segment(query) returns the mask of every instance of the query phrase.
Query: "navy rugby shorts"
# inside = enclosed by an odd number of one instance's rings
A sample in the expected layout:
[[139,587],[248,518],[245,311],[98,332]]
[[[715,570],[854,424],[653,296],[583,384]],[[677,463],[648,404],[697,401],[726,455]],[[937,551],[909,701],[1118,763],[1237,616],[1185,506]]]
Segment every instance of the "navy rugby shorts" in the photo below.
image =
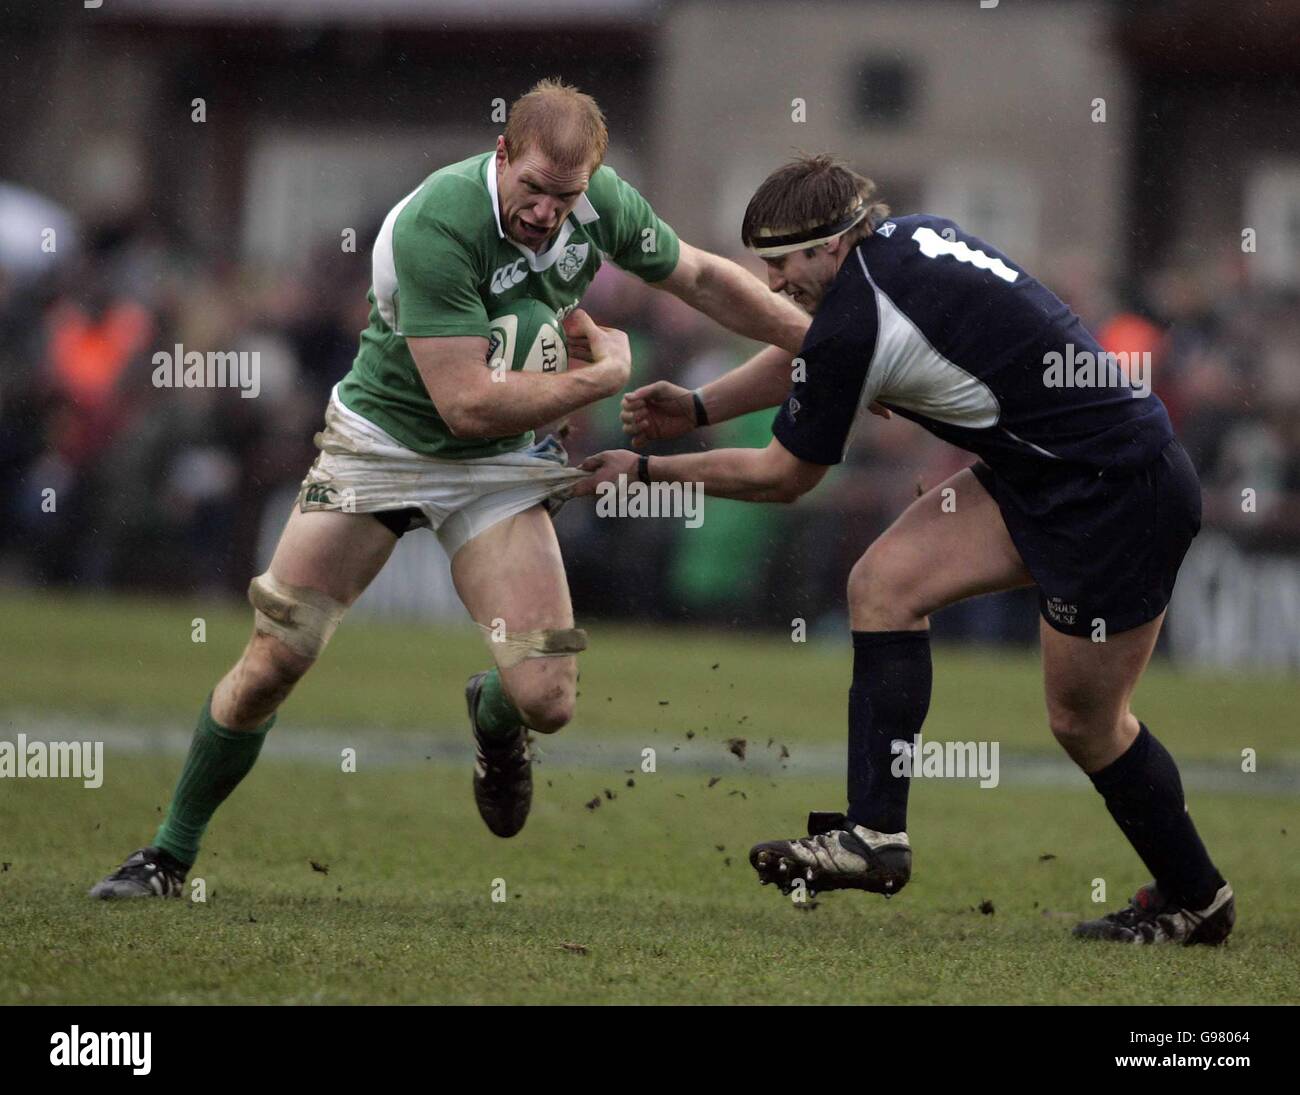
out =
[[1097,472],[1076,467],[1050,470],[1031,482],[1013,485],[980,461],[971,469],[999,507],[1012,540],[1039,588],[1041,616],[1055,629],[1068,635],[1093,636],[1098,632],[1097,621],[1103,621],[1106,636],[1133,629],[1159,616],[1169,603],[1181,563],[1201,524],[1201,488],[1192,462],[1181,444],[1173,439],[1150,465],[1134,470]]

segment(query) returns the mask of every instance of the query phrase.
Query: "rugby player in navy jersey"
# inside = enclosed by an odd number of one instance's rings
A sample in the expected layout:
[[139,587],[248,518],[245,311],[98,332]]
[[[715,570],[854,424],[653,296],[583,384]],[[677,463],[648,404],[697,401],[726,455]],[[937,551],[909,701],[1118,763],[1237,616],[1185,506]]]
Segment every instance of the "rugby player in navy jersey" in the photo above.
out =
[[1130,378],[1109,359],[1070,309],[1012,259],[943,217],[890,215],[867,180],[826,155],[794,160],[765,179],[747,206],[743,242],[766,261],[770,289],[789,295],[813,317],[792,374],[788,357],[773,349],[694,393],[662,381],[625,396],[623,421],[635,444],[679,436],[697,425],[780,405],[769,446],[657,457],[613,450],[590,458],[580,494],[605,481],[696,482],[711,496],[790,503],[818,484],[871,412],[902,415],[979,459],[920,497],[866,551],[847,578],[854,661],[849,700],[848,803],[846,814],[814,813],[804,837],[759,843],[749,856],[761,879],[789,891],[801,878],[810,890],[857,889],[893,895],[909,881],[912,857],[906,822],[909,780],[890,771],[897,753],[911,749],[928,713],[932,679],[928,616],[947,605],[994,591],[1037,585],[1048,722],[1055,737],[1100,793],[1110,813],[1154,878],[1125,908],[1075,927],[1079,937],[1141,943],[1222,943],[1235,923],[1233,892],[1212,862],[1186,809],[1178,769],[1168,751],[1130,709],[1130,698],[1155,646],[1181,561],[1200,525],[1200,483],[1148,378]]

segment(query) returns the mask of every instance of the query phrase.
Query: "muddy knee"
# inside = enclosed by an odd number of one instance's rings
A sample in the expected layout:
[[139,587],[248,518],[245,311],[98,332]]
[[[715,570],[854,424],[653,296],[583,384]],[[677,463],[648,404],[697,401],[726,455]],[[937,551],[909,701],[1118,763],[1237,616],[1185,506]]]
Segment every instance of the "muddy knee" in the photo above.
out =
[[269,571],[251,581],[247,596],[255,611],[255,632],[238,663],[216,688],[213,699],[213,715],[221,724],[234,728],[248,728],[261,722],[272,714],[324,649],[345,612],[346,606],[315,590],[280,583]]
[[277,639],[265,634],[255,632],[241,658],[215,689],[212,701],[212,713],[217,722],[231,729],[250,729],[262,723],[274,713],[295,685],[313,664],[312,660],[290,650]]
[[571,658],[568,665],[552,662],[543,669],[511,682],[511,692],[524,723],[539,733],[548,734],[558,731],[572,719],[576,703],[576,666]]
[[479,624],[484,638],[507,683],[507,689],[525,724],[539,733],[554,733],[571,721],[575,708],[577,669],[575,655],[587,648],[586,631],[573,627],[514,632],[507,632],[503,626],[491,627]]
[[260,632],[255,634],[242,660],[243,690],[253,694],[262,695],[287,693],[306,673],[314,663],[314,658],[309,658],[290,649],[280,640]]
[[289,651],[313,662],[324,649],[345,613],[347,606],[316,590],[281,582],[269,571],[251,580],[247,596],[255,611],[256,631],[279,640]]
[[557,732],[571,721],[574,713],[575,703],[573,690],[558,689],[552,694],[547,694],[518,705],[525,724],[539,733],[548,734]]

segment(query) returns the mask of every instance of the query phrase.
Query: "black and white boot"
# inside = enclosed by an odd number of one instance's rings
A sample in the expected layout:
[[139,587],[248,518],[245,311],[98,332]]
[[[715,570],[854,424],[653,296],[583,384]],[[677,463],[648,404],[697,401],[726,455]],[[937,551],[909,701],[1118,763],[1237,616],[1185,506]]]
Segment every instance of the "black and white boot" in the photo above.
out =
[[911,870],[911,847],[906,833],[883,834],[851,823],[844,814],[815,812],[809,815],[807,837],[765,842],[755,845],[750,851],[750,861],[763,884],[775,883],[782,893],[790,894],[800,879],[809,893],[841,889],[855,889],[888,895],[896,894],[909,881]]
[[1163,897],[1154,882],[1140,889],[1125,908],[1076,925],[1072,934],[1077,938],[1137,944],[1169,943],[1219,945],[1226,941],[1235,924],[1235,899],[1231,887],[1225,883],[1208,906],[1199,910],[1183,908]]
[[188,868],[162,849],[151,846],[133,852],[117,870],[93,886],[89,892],[89,896],[102,899],[133,897],[180,897],[182,893]]
[[473,784],[474,799],[480,815],[491,832],[500,837],[513,837],[523,828],[530,811],[533,789],[527,727],[520,725],[517,734],[502,742],[483,740],[477,722],[477,710],[484,679],[487,675],[486,671],[471,676],[466,687],[466,699],[476,750]]

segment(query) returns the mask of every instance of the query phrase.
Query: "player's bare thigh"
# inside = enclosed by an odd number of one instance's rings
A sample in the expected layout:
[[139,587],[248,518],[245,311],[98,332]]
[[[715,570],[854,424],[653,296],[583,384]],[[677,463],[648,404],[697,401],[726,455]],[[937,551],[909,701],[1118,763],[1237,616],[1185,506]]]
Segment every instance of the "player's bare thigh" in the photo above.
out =
[[[349,607],[362,593],[390,557],[397,537],[371,515],[328,511],[302,511],[295,505],[282,533],[268,570],[282,584],[311,589]],[[315,660],[288,648],[280,639],[255,629],[239,661],[214,689],[211,712],[218,723],[231,729],[249,729],[262,723],[277,708],[297,680],[308,670]]]
[[849,576],[849,600],[851,627],[863,631],[918,630],[927,627],[930,613],[969,597],[1033,584],[1033,580],[1016,550],[997,505],[970,469],[964,469],[916,499],[870,547],[854,567]]
[[269,569],[278,580],[290,585],[306,587],[325,594],[349,607],[369,585],[391,555],[398,538],[372,514],[334,511],[302,511],[295,505],[278,542]]
[[[466,543],[451,560],[452,577],[462,601],[474,620],[488,628],[503,620],[507,633],[573,627],[573,614],[563,561],[551,519],[542,507],[538,505],[495,524]],[[572,717],[577,677],[576,657],[531,658],[501,671],[504,688],[529,725],[541,732],[557,731]]]
[[1152,655],[1165,615],[1140,626],[1095,642],[1091,637],[1066,635],[1040,620],[1040,631],[1047,709],[1052,733],[1080,767],[1089,774],[1101,770],[1125,752],[1139,732],[1139,723],[1130,710],[1131,696]]

